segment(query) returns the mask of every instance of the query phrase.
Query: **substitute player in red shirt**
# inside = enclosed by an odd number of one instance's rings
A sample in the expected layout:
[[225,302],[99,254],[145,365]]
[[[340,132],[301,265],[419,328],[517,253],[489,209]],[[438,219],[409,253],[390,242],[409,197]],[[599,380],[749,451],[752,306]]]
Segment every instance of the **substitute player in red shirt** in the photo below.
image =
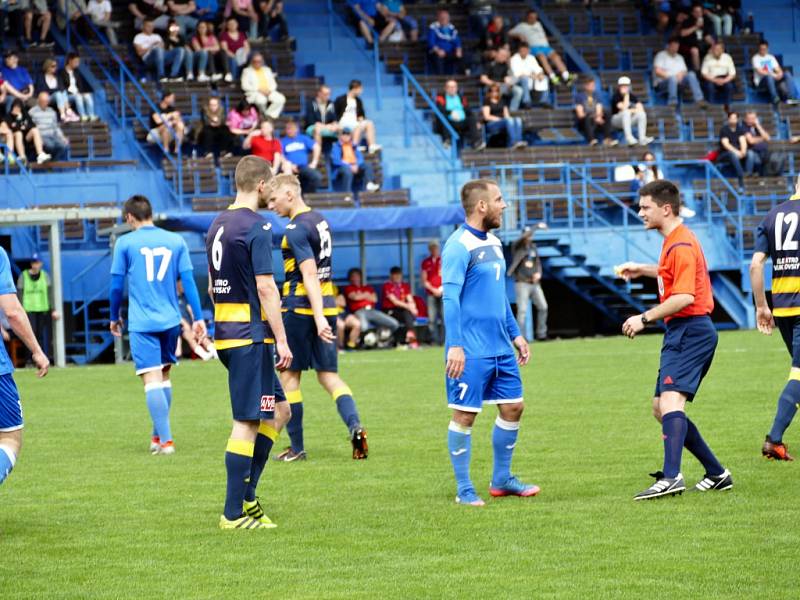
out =
[[440,247],[438,241],[431,241],[428,245],[430,255],[423,260],[421,266],[421,281],[427,293],[428,321],[432,342],[437,345],[441,344],[443,339],[442,330],[442,298],[443,294]]
[[692,401],[713,360],[718,337],[710,316],[714,306],[712,291],[706,260],[698,240],[680,218],[680,192],[674,184],[665,180],[657,180],[640,188],[639,215],[647,229],[657,229],[665,237],[658,265],[626,263],[617,267],[618,274],[628,280],[643,276],[657,278],[660,304],[639,315],[632,316],[622,326],[623,333],[632,339],[650,323],[663,319],[667,329],[662,346],[659,372],[653,400],[654,417],[662,424],[664,444],[664,470],[651,474],[657,479],[653,485],[635,496],[633,500],[643,500],[682,493],[687,487],[680,471],[682,450],[685,446],[704,466],[707,474],[694,486],[696,491],[725,490],[732,488],[733,482],[730,472],[722,466],[703,439],[694,423],[685,416],[686,401]]
[[[390,269],[390,279],[382,285],[382,310],[398,321],[402,326],[398,331],[398,335],[402,335],[402,330],[405,329],[405,342],[412,348],[417,348],[418,344],[415,331],[415,326],[418,310],[409,284],[403,281],[403,271],[398,265]],[[401,343],[400,338],[396,342]]]

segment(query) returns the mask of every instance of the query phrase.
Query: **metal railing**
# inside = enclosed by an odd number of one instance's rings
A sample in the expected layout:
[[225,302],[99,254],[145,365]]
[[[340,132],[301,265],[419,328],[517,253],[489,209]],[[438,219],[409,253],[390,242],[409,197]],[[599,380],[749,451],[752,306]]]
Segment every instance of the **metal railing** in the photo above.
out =
[[[110,291],[110,284],[107,278],[104,279],[105,283],[90,296],[86,289],[86,283],[87,277],[91,277],[97,267],[110,257],[112,251],[108,250],[72,277],[68,284],[73,302],[73,307],[71,313],[73,317],[82,316],[85,354],[88,355],[91,344],[90,329],[91,314],[90,312],[91,304],[99,300],[108,298]],[[79,302],[76,298],[82,298]]]
[[[403,97],[404,143],[406,148],[411,146],[411,125],[413,120],[419,129],[442,157],[449,162],[449,168],[453,169],[457,167],[458,159],[458,141],[460,137],[431,97],[423,88],[404,63],[401,68],[403,91]],[[424,110],[430,111],[438,123],[450,138],[450,149],[446,148],[432,131],[430,126],[419,113],[416,107],[416,97],[421,97],[425,105]]]

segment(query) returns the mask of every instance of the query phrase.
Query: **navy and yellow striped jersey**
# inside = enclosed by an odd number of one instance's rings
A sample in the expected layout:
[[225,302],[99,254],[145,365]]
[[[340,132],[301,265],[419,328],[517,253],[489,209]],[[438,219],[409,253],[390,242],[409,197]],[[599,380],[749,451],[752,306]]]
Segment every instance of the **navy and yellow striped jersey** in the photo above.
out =
[[308,315],[313,315],[299,265],[307,260],[314,260],[322,293],[324,314],[328,316],[335,316],[338,312],[332,279],[332,238],[328,223],[322,215],[309,208],[295,215],[286,228],[281,245],[286,280],[283,289],[283,310]]
[[755,251],[767,254],[772,260],[772,286],[773,314],[777,317],[782,317],[800,315],[800,230],[800,195],[795,195],[770,211],[757,229],[756,236]]
[[206,246],[211,282],[212,297],[215,305],[215,348],[226,349],[258,343],[273,343],[273,336],[262,309],[257,290],[256,275],[273,275],[271,224],[260,215],[246,207],[226,210],[214,220],[206,236]]

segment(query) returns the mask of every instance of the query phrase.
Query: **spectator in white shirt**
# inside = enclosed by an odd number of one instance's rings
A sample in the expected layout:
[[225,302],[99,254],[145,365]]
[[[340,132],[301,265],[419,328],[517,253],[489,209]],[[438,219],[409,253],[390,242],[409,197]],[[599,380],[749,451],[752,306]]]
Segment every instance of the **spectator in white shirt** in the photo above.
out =
[[[546,34],[542,25],[539,21],[537,11],[529,10],[524,21],[519,23],[508,32],[509,36],[526,42],[530,46],[530,51],[539,62],[541,66],[552,82],[556,85],[560,83],[568,84],[575,77],[569,73],[565,64],[558,53],[551,48]],[[561,73],[560,79],[558,73]]]
[[148,18],[144,20],[142,31],[134,37],[133,42],[135,51],[146,67],[154,71],[158,80],[162,82],[166,81],[165,74],[165,65],[170,64],[171,78],[177,78],[180,74],[184,61],[184,48],[175,48],[171,50],[165,51],[163,38],[154,31],[154,21]]
[[704,58],[701,69],[701,75],[703,79],[707,98],[712,102],[716,95],[720,96],[727,111],[732,99],[736,70],[732,57],[726,52],[722,41],[716,41],[709,52]]
[[511,57],[510,66],[516,84],[523,88],[522,106],[528,108],[532,105],[541,105],[549,87],[548,80],[541,66],[531,53],[529,45],[524,41],[519,44],[518,52]]
[[243,70],[241,80],[242,89],[245,93],[247,101],[256,106],[261,114],[265,117],[276,119],[280,116],[286,101],[285,96],[277,91],[278,85],[274,74],[271,69],[264,64],[264,59],[262,53],[256,53],[251,57],[250,66]]
[[753,56],[751,61],[753,69],[754,86],[760,91],[768,93],[772,103],[777,105],[782,101],[793,101],[796,97],[795,87],[792,76],[783,70],[775,57],[769,53],[769,47],[767,41],[763,41],[759,44],[758,53]]
[[688,85],[691,91],[694,101],[704,107],[706,103],[697,78],[694,72],[688,71],[683,57],[678,53],[679,47],[679,38],[670,38],[665,49],[661,51],[655,56],[654,63],[653,78],[656,91],[662,94],[666,92],[668,96],[668,104],[676,106],[678,102],[678,90],[683,89]]
[[109,0],[89,0],[87,7],[87,11],[90,16],[93,23],[97,28],[103,30],[111,45],[118,45],[118,40],[115,29],[120,24],[111,20],[112,8]]

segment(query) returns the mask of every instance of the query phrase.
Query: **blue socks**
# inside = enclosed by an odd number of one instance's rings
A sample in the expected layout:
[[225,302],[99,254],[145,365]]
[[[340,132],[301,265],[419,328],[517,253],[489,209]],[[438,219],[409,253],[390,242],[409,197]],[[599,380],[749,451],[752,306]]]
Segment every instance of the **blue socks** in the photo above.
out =
[[249,441],[230,438],[227,444],[225,456],[225,462],[227,474],[227,487],[225,504],[223,513],[226,519],[233,520],[240,518],[243,514],[243,504],[247,487],[249,482],[254,452],[254,443]]
[[346,386],[332,392],[332,396],[336,403],[337,409],[341,418],[351,432],[360,426],[360,420],[350,388]]
[[297,390],[284,392],[291,409],[291,416],[289,421],[285,427],[289,436],[291,448],[293,452],[298,453],[304,451],[303,424],[303,409],[302,394],[300,390]]
[[492,487],[499,487],[503,486],[511,476],[510,470],[513,452],[516,444],[520,424],[517,422],[508,422],[497,416],[493,430],[492,441],[494,453],[494,464],[492,480]]
[[267,463],[269,455],[275,441],[278,437],[278,433],[273,426],[262,422],[260,425],[255,443],[249,481],[245,494],[244,499],[249,502],[253,502],[256,498],[256,489],[261,475]]
[[464,491],[475,489],[470,479],[469,471],[471,456],[471,429],[451,421],[448,428],[448,448],[454,472],[457,485],[457,492],[460,497]]
[[153,422],[156,435],[158,435],[161,445],[172,440],[169,418],[169,407],[167,403],[167,397],[164,391],[162,383],[158,382],[145,384],[145,391],[148,408]]
[[[171,380],[166,380],[168,381],[163,381],[161,385],[166,399],[167,404],[167,408],[168,414],[171,409],[172,399],[172,389]],[[154,425],[152,436],[159,436]]]
[[666,478],[675,478],[680,472],[682,451],[687,434],[687,419],[685,413],[681,411],[674,411],[662,416],[662,430],[664,441],[664,460],[663,473]]
[[7,446],[0,445],[0,484],[2,484],[8,476],[14,467],[16,460],[16,454]]
[[800,381],[791,378],[787,383],[779,398],[776,414],[772,428],[769,434],[770,439],[774,442],[781,442],[783,434],[790,424],[797,410],[800,399]]
[[720,463],[712,451],[705,442],[696,426],[691,420],[686,418],[687,426],[684,447],[688,450],[699,460],[706,470],[706,474],[713,476],[719,476],[724,472],[724,468]]

